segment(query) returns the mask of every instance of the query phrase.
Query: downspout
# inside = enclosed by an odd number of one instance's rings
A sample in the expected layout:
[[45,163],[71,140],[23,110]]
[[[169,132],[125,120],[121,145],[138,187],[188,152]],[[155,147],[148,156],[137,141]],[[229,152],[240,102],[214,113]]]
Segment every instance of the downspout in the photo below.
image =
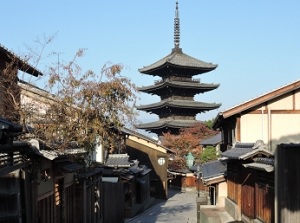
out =
[[261,110],[262,120],[262,137],[261,135],[263,141],[264,139],[264,107],[263,105]]
[[272,152],[272,148],[271,135],[271,111],[272,110],[268,109],[268,140],[269,148]]

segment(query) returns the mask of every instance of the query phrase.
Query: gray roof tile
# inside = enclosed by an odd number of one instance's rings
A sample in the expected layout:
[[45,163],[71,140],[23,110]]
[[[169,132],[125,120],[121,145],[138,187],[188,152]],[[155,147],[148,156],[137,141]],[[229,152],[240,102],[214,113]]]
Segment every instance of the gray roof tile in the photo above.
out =
[[141,91],[147,92],[149,91],[153,91],[157,89],[168,87],[173,87],[177,88],[179,87],[182,89],[191,89],[195,90],[196,89],[201,92],[203,92],[213,90],[220,86],[218,85],[220,84],[213,84],[201,83],[193,81],[180,81],[173,80],[169,81],[162,81],[154,85],[139,87],[138,90]]
[[258,140],[254,143],[241,143],[239,142],[235,143],[234,147],[222,153],[222,157],[226,157],[232,159],[242,159],[244,160],[255,156],[259,154],[263,154],[263,155],[268,157],[273,156],[273,153],[265,148],[263,141],[259,140]]
[[212,103],[199,102],[190,100],[171,100],[167,99],[169,100],[163,100],[159,102],[146,105],[137,106],[135,107],[139,110],[148,110],[161,109],[161,108],[166,106],[170,107],[174,107],[185,108],[194,109],[209,110],[214,109],[220,107],[220,104]]
[[194,125],[199,122],[196,120],[161,120],[157,121],[143,124],[136,125],[137,128],[144,129],[158,129],[166,127],[175,128],[181,128],[188,127]]
[[105,164],[106,166],[113,167],[129,167],[131,166],[129,160],[129,156],[126,154],[109,154],[108,158]]
[[261,170],[263,170],[267,172],[273,172],[274,170],[274,166],[266,164],[253,162],[254,163],[243,164],[243,166],[247,168],[251,168]]
[[218,66],[217,65],[210,63],[205,62],[192,57],[184,53],[183,53],[181,49],[176,49],[178,50],[173,50],[170,54],[154,63],[148,66],[142,67],[144,68],[139,69],[139,72],[147,74],[156,75],[162,76],[160,75],[162,74],[161,70],[165,69],[169,66],[173,66],[177,68],[183,68],[190,71],[191,75],[201,74],[202,73],[210,71],[216,68]]
[[206,179],[223,175],[225,174],[227,170],[226,165],[219,160],[214,160],[216,161],[207,162],[209,163],[204,163],[202,167],[202,175],[203,179]]
[[218,133],[218,134],[207,139],[201,141],[200,144],[200,145],[209,146],[209,145],[214,146],[222,142],[222,138],[221,133]]

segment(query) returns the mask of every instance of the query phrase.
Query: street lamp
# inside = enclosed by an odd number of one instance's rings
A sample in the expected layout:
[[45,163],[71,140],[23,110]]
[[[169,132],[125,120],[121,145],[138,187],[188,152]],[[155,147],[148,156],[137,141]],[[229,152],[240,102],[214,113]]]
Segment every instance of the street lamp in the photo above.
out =
[[190,151],[186,157],[185,155],[186,163],[187,167],[191,168],[193,166],[194,162],[194,157]]

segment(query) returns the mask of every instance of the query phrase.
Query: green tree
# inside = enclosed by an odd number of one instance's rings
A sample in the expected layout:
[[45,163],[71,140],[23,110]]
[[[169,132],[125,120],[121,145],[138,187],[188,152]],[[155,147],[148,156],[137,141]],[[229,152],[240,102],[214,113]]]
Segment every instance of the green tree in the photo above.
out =
[[205,125],[210,129],[212,129],[213,124],[215,120],[214,118],[209,120],[204,121]]
[[208,146],[208,147],[203,148],[201,156],[200,161],[202,164],[210,161],[217,160],[218,156],[216,152],[216,148],[212,146]]
[[206,124],[202,122],[198,122],[196,125],[186,128],[181,129],[179,135],[173,135],[169,133],[163,133],[162,144],[168,148],[174,151],[176,155],[174,161],[170,162],[170,168],[175,169],[181,168],[185,168],[185,155],[187,155],[190,151],[196,159],[196,162],[201,160],[202,147],[200,144],[201,141],[217,134],[217,131],[215,131],[206,126]]

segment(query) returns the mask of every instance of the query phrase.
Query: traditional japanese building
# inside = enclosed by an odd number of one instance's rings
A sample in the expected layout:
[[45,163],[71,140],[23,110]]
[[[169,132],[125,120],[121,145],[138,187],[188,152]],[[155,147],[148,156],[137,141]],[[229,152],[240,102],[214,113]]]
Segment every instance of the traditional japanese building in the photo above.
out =
[[159,96],[161,100],[160,102],[144,105],[137,106],[138,110],[144,111],[155,114],[159,116],[159,120],[154,122],[141,124],[137,125],[137,128],[146,130],[155,133],[159,136],[161,136],[163,132],[170,132],[173,134],[177,134],[181,128],[189,127],[197,123],[196,116],[197,114],[219,108],[220,104],[213,103],[199,102],[194,100],[194,96],[200,93],[204,93],[218,88],[219,84],[213,84],[201,83],[199,79],[194,79],[193,76],[209,72],[215,69],[217,65],[196,59],[184,53],[180,47],[180,23],[178,6],[178,2],[176,2],[176,7],[174,23],[174,47],[169,55],[148,66],[139,69],[139,72],[154,76],[158,76],[162,79],[155,82],[154,85],[138,87],[138,90],[145,93]]

